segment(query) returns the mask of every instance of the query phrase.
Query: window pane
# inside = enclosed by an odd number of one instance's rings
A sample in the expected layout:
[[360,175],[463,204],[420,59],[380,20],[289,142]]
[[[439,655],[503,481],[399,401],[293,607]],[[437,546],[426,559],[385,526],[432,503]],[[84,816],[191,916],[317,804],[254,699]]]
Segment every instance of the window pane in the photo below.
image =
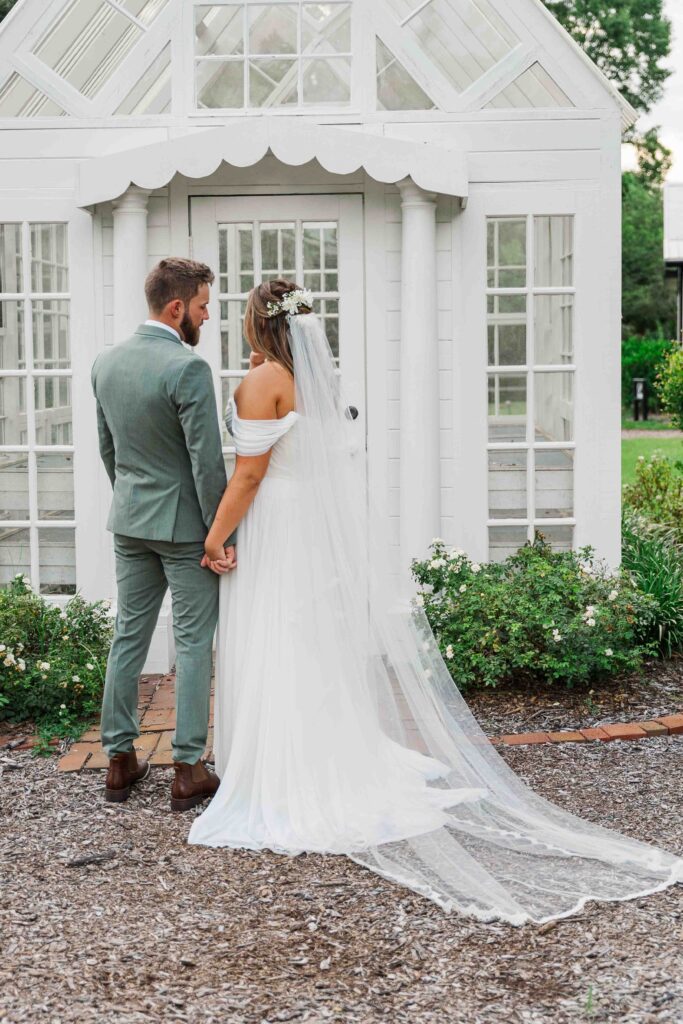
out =
[[333,4],[305,3],[302,7],[302,46],[304,52],[327,53],[348,53],[351,49],[350,26],[351,4]]
[[166,5],[169,0],[119,0],[122,6],[144,24],[148,26]]
[[64,116],[65,112],[57,103],[16,73],[13,73],[0,92],[0,117],[35,117]]
[[409,33],[428,57],[448,79],[454,88],[460,93],[501,60],[520,41],[488,0],[435,0],[420,9],[417,1],[406,4],[405,0],[388,0],[400,21],[412,11],[419,10],[407,23],[403,31]]
[[247,370],[249,366],[249,359],[250,349],[243,333],[244,315],[246,307],[246,300],[224,300],[220,302],[221,318],[221,370]]
[[33,339],[34,365],[36,369],[66,369],[70,367],[69,308],[69,300],[35,300],[33,304]]
[[28,470],[28,455],[24,453],[0,453],[0,519],[9,520],[29,520]]
[[549,449],[535,451],[535,481],[536,505],[535,514],[537,518],[549,518],[568,517],[573,515],[573,475],[574,449]]
[[527,451],[489,451],[489,469],[488,478],[489,500],[489,518],[516,518],[525,519],[528,513],[527,506]]
[[222,441],[223,447],[234,447],[234,441],[226,426],[225,419],[226,412],[229,399],[233,397],[243,378],[241,377],[233,377],[227,378],[225,377],[221,379],[221,409]]
[[197,55],[238,55],[244,53],[244,33],[243,8],[239,5],[210,5],[195,7],[195,51]]
[[377,36],[376,42],[377,105],[379,109],[392,110],[409,110],[434,109],[435,105],[402,64]]
[[200,60],[196,66],[197,107],[212,109],[221,108],[242,108],[244,104],[244,65],[242,60],[225,62]]
[[76,593],[75,546],[75,530],[59,528],[39,529],[39,554],[40,592],[47,595],[62,594],[72,595]]
[[535,528],[540,532],[551,545],[552,549],[556,551],[568,551],[572,549],[573,543],[574,525],[545,525],[542,523]]
[[171,111],[171,81],[170,44],[168,44],[156,58],[116,110],[116,114],[127,115],[163,114]]
[[488,327],[488,354],[489,366],[504,365],[524,364],[526,360],[526,320],[519,322],[490,319]]
[[38,517],[43,520],[74,519],[74,496],[73,453],[36,453],[38,488]]
[[573,440],[573,372],[540,372],[535,374],[534,386],[535,390],[535,439],[539,441],[566,441]]
[[0,302],[0,369],[25,369],[25,362],[23,302],[6,300]]
[[278,277],[282,277],[293,280],[295,276],[295,225],[290,222],[280,224],[262,224],[260,231],[261,253],[261,276],[263,280]]
[[25,397],[26,383],[25,378],[13,377],[0,377],[0,445],[28,445],[28,432]]
[[501,219],[489,218],[487,224],[487,287],[524,287],[526,283],[526,219]]
[[1,223],[0,228],[0,293],[15,293],[23,291],[21,224],[9,223]]
[[488,380],[488,405],[489,441],[524,441],[526,437],[526,421],[527,403],[526,399],[527,383],[526,374],[490,374]]
[[142,31],[125,16],[100,0],[72,0],[62,16],[44,34],[33,52],[58,74],[87,97],[95,96],[116,71],[125,57],[142,35]]
[[29,576],[31,571],[30,554],[30,535],[28,530],[9,528],[0,530],[0,585],[6,585],[18,574]]
[[339,358],[339,301],[327,298],[329,299],[320,299],[314,307],[320,318],[331,348],[336,363],[338,364]]
[[297,27],[298,7],[294,4],[279,4],[257,5],[248,4],[249,33],[249,54],[297,54]]
[[72,445],[71,379],[67,377],[42,376],[34,378],[34,396],[36,415],[36,445]]
[[496,562],[501,562],[514,553],[527,542],[527,526],[490,526],[489,531],[489,560]]
[[249,68],[249,103],[251,107],[276,106],[297,103],[298,92],[297,79],[297,60],[264,58],[250,61]]
[[489,314],[502,315],[526,313],[526,295],[502,295],[494,294],[487,296],[487,309]]
[[68,290],[67,225],[62,223],[50,224],[30,224],[31,266],[31,287],[34,292],[63,292]]
[[253,256],[253,227],[251,223],[235,224],[219,225],[219,285],[221,294],[247,293],[254,285]]
[[538,286],[571,286],[573,282],[573,216],[536,216],[534,220],[534,246],[535,256],[534,283]]
[[347,103],[350,98],[350,59],[345,57],[322,59],[303,59],[303,104],[316,104]]
[[573,295],[569,294],[559,295],[536,295],[534,299],[535,309],[535,363],[540,364],[565,364],[573,362]]

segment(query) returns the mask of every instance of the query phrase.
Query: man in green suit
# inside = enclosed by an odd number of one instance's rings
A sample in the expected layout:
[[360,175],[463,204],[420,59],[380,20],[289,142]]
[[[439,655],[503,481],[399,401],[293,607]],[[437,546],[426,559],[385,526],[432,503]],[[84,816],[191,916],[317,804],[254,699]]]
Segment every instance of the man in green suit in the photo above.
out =
[[133,745],[138,736],[138,684],[166,589],[171,588],[176,652],[176,730],[173,737],[174,779],[170,798],[173,810],[187,810],[215,792],[220,781],[201,761],[208,733],[213,637],[217,621],[219,575],[235,567],[235,535],[226,540],[224,561],[212,573],[204,557],[204,541],[227,483],[211,372],[208,363],[194,352],[202,323],[208,318],[209,287],[215,277],[208,266],[185,258],[162,259],[144,282],[150,318],[127,340],[100,354],[92,367],[92,385],[96,399],[100,452],[114,491],[107,527],[114,534],[117,586],[117,613],[104,690],[101,727],[103,745],[110,759],[104,797],[113,802],[127,799],[131,786],[147,774],[150,764],[138,761]]

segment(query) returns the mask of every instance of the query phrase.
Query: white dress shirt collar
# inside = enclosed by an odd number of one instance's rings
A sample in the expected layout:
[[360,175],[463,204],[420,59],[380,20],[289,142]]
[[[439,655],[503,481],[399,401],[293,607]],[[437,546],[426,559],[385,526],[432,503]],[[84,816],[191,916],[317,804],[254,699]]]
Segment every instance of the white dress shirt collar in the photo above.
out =
[[153,326],[162,328],[168,331],[176,337],[179,341],[183,341],[182,340],[179,333],[175,329],[164,323],[153,319],[149,319],[145,321],[145,325]]

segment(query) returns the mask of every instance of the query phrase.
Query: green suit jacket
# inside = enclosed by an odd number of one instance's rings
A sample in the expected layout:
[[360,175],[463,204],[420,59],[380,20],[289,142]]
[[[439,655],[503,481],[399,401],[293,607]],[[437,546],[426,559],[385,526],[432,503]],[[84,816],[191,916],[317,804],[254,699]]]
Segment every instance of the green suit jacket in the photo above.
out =
[[[101,353],[92,367],[91,380],[96,399],[100,453],[113,487],[113,498],[106,529],[130,537],[159,541],[193,542],[204,541],[226,486],[226,476],[211,372],[208,363],[163,328],[142,324],[131,338]],[[235,543],[235,533],[225,543]]]

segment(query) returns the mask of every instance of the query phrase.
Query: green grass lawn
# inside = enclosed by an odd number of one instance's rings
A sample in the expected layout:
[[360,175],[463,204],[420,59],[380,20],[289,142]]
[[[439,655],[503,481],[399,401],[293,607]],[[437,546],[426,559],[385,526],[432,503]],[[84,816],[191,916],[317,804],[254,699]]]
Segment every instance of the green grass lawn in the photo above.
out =
[[683,462],[683,439],[661,436],[654,433],[653,437],[622,439],[622,485],[634,482],[635,478],[635,467],[639,456],[644,456],[647,460],[658,449],[669,458],[673,460],[679,459]]

